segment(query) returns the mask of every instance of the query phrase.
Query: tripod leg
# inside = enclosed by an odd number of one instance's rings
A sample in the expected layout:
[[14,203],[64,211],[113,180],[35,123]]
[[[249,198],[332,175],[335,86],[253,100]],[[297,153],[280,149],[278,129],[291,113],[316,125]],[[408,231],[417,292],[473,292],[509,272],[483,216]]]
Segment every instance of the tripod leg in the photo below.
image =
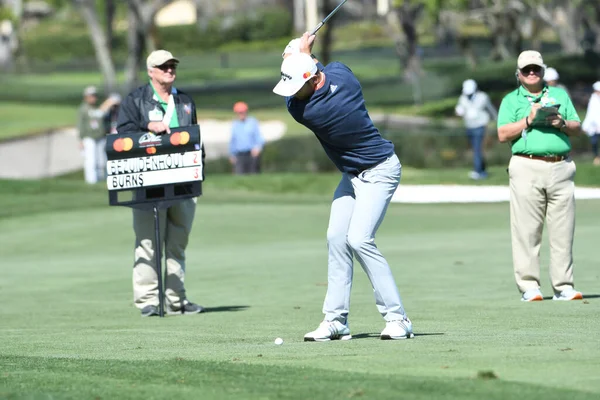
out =
[[164,290],[162,272],[162,265],[161,261],[162,257],[162,247],[160,237],[159,216],[159,212],[158,205],[154,203],[153,211],[154,209],[155,235],[155,260],[157,271],[158,288],[159,304],[159,316],[164,318]]

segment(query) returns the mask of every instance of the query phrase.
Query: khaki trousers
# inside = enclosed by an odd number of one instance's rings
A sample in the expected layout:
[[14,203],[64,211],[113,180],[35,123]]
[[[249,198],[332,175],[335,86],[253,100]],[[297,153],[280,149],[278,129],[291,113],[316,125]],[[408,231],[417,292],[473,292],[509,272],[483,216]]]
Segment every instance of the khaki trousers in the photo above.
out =
[[570,159],[555,163],[512,156],[509,165],[510,189],[510,208],[513,263],[515,277],[518,288],[521,292],[540,288],[540,262],[539,258],[544,220],[546,221],[549,236],[550,254],[549,268],[551,283],[555,294],[569,288],[573,288],[573,260],[572,251],[575,223],[574,179],[576,170],[575,162]]
[[[166,254],[165,293],[165,304],[175,310],[180,309],[186,299],[184,284],[185,264],[185,252],[195,213],[197,198],[184,200],[166,209],[159,211],[159,225],[163,254]],[[135,263],[133,270],[133,288],[135,305],[140,309],[148,305],[158,306],[158,279],[154,253],[155,241],[154,215],[152,211],[133,209],[133,225],[136,238]]]

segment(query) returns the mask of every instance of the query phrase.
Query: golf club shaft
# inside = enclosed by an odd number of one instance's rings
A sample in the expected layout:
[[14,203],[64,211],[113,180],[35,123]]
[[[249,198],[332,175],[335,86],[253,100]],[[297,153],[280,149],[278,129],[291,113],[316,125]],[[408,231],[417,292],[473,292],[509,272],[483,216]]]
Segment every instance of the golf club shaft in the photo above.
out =
[[347,0],[344,0],[330,12],[313,30],[310,35],[315,35],[317,32],[339,9],[345,4]]

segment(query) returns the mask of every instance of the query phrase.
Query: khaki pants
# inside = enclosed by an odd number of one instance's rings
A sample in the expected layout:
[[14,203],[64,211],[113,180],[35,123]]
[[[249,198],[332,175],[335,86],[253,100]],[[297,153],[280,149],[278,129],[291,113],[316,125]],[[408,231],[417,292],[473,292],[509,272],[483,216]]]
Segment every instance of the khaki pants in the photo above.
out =
[[[195,213],[197,198],[182,201],[164,210],[159,210],[159,224],[162,250],[166,256],[165,293],[165,304],[175,310],[180,308],[186,298],[184,285],[185,263],[185,252]],[[135,306],[141,309],[148,305],[158,306],[158,282],[154,251],[155,233],[153,212],[133,209],[133,225],[136,238],[135,263],[133,270],[133,289]]]
[[546,220],[549,238],[550,250],[549,273],[555,294],[569,288],[573,288],[573,260],[572,251],[575,223],[574,179],[576,168],[574,161],[570,159],[555,163],[512,156],[509,166],[510,188],[510,206],[513,264],[515,277],[518,288],[521,292],[540,288],[540,263],[539,258],[544,220]]

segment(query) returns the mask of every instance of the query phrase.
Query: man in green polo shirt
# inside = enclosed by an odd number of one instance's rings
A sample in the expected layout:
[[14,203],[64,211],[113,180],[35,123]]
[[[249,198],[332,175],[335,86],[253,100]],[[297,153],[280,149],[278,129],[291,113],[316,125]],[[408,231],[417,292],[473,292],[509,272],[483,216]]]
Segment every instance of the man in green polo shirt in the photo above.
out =
[[540,290],[540,269],[539,256],[543,226],[546,219],[550,245],[550,274],[555,300],[571,300],[582,299],[582,294],[574,289],[572,248],[573,244],[575,215],[574,182],[576,167],[569,155],[571,149],[570,136],[580,135],[580,120],[566,90],[546,85],[543,80],[545,67],[540,52],[528,50],[518,56],[516,76],[519,82],[519,87],[504,97],[500,107],[498,119],[498,137],[501,142],[511,142],[512,154],[508,169],[510,184],[510,208],[513,264],[516,282],[524,301],[542,301],[543,296]]

